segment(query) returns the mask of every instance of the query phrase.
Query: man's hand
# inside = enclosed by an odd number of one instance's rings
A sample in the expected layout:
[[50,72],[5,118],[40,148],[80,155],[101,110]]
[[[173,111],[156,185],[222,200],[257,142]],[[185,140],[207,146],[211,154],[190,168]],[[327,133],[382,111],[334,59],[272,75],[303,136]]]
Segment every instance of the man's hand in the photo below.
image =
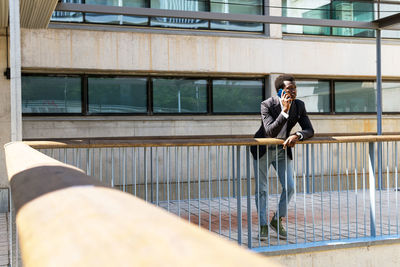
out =
[[299,139],[299,136],[295,135],[293,135],[289,136],[284,142],[283,145],[283,149],[286,149],[286,147],[294,147],[296,143]]
[[290,94],[286,93],[282,95],[282,101],[283,111],[286,113],[288,113],[292,102],[292,98],[291,98]]

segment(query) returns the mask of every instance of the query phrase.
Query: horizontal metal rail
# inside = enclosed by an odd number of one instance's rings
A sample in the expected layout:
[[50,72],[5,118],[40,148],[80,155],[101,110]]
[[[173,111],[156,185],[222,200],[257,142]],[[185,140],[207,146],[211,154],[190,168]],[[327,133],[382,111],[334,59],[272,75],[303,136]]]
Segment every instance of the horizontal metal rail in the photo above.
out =
[[[65,148],[95,148],[118,147],[160,147],[183,146],[207,146],[230,145],[278,145],[283,143],[281,139],[267,138],[199,138],[197,137],[192,139],[188,137],[180,139],[174,139],[159,137],[156,139],[150,139],[136,138],[132,137],[131,139],[126,138],[116,139],[118,138],[108,139],[77,139],[54,141],[25,141],[24,143],[36,149]],[[299,142],[299,144],[311,144],[334,143],[370,142],[400,141],[400,135],[384,135],[380,136],[376,135],[368,135],[366,136],[343,136],[321,137],[316,137],[303,141]]]
[[277,24],[300,25],[333,27],[359,28],[362,29],[378,29],[379,24],[375,22],[347,21],[341,20],[319,19],[298,18],[262,15],[237,14],[227,13],[205,12],[157,9],[151,8],[139,8],[114,6],[94,5],[80,4],[58,3],[55,11],[78,12],[124,15],[135,16],[164,17],[176,18],[199,19],[222,21],[232,21],[243,22],[264,23]]
[[180,266],[190,266],[194,265],[205,266],[213,265],[240,266],[276,266],[273,262],[254,254],[215,236],[133,196],[106,187],[101,183],[74,167],[64,164],[41,153],[20,142],[5,144],[6,163],[13,199],[17,213],[17,224],[22,258],[24,266],[159,266],[163,265]]

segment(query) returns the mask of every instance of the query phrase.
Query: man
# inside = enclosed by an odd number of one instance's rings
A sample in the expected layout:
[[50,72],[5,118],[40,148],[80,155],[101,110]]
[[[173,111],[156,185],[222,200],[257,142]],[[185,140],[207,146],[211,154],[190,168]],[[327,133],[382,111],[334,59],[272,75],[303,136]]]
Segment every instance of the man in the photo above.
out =
[[[259,210],[260,230],[260,239],[265,240],[268,235],[268,228],[266,211],[268,195],[267,171],[271,163],[277,172],[282,189],[278,208],[270,222],[269,226],[278,234],[279,238],[283,239],[287,239],[287,233],[282,224],[282,217],[286,217],[287,213],[287,208],[294,191],[292,154],[291,147],[294,147],[297,141],[306,139],[312,137],[314,133],[312,125],[307,115],[304,102],[300,100],[296,99],[297,93],[295,78],[291,75],[285,74],[277,77],[275,81],[275,86],[278,96],[271,97],[261,103],[261,126],[254,136],[256,138],[279,138],[285,140],[282,145],[259,146],[257,152],[257,146],[251,146],[251,152],[254,158],[254,166],[256,181],[256,187],[255,198],[257,210]],[[291,130],[298,122],[301,126],[302,130],[290,135]]]

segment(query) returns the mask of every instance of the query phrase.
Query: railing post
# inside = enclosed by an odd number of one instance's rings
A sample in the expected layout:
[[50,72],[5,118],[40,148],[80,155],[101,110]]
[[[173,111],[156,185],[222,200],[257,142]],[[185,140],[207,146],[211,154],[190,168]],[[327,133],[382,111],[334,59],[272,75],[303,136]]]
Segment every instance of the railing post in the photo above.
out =
[[235,162],[234,157],[235,159],[234,150],[234,146],[232,146],[232,179],[233,191],[232,189],[233,194],[233,198],[237,197],[236,196],[235,190],[236,192],[235,185]]
[[306,144],[306,156],[305,154],[306,158],[306,191],[308,195],[310,193],[310,189],[309,172],[309,144]]
[[247,186],[247,216],[248,236],[248,248],[252,248],[252,241],[251,243],[252,237],[252,233],[251,206],[251,190],[250,163],[250,147],[248,146],[246,146],[246,166]]
[[369,181],[370,201],[370,233],[371,237],[376,237],[375,213],[375,160],[374,143],[370,141],[369,146]]
[[240,159],[240,145],[238,145],[237,148],[237,156],[236,160],[237,164],[237,170],[236,174],[237,180],[237,216],[238,234],[238,244],[241,245],[242,241],[242,220],[241,201],[241,186]]

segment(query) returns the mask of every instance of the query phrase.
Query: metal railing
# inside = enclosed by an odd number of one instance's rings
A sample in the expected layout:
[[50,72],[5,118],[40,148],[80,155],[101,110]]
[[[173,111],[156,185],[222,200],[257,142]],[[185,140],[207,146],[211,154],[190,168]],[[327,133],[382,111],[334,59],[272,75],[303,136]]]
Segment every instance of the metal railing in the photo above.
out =
[[[78,169],[55,160],[39,152],[20,142],[5,144],[5,150],[8,175],[13,196],[13,201],[16,212],[19,241],[24,266],[162,266],[166,265],[177,266],[197,265],[202,266],[241,266],[249,264],[253,266],[279,266],[272,261],[238,247],[169,214],[133,196],[108,188],[103,184],[88,176]],[[14,266],[18,266],[18,260]]]
[[[258,251],[266,251],[324,245],[338,242],[352,242],[399,237],[398,145],[400,135],[387,135],[385,136],[363,136],[317,137],[297,144],[293,150],[294,190],[292,199],[288,204],[287,215],[282,222],[288,233],[286,240],[280,240],[277,234],[269,229],[267,238],[260,238],[259,233],[260,226],[259,213],[255,204],[255,190],[259,169],[253,168],[254,160],[250,153],[250,146],[268,145],[267,151],[275,151],[272,157],[277,157],[282,141],[277,139],[232,138],[176,138],[105,140],[98,139],[61,141],[31,141],[25,143],[62,162],[74,165],[110,186],[132,194],[167,210],[191,222],[227,238]],[[269,222],[277,208],[282,187],[273,167],[267,169],[267,221]],[[255,161],[256,167],[261,162]]]

